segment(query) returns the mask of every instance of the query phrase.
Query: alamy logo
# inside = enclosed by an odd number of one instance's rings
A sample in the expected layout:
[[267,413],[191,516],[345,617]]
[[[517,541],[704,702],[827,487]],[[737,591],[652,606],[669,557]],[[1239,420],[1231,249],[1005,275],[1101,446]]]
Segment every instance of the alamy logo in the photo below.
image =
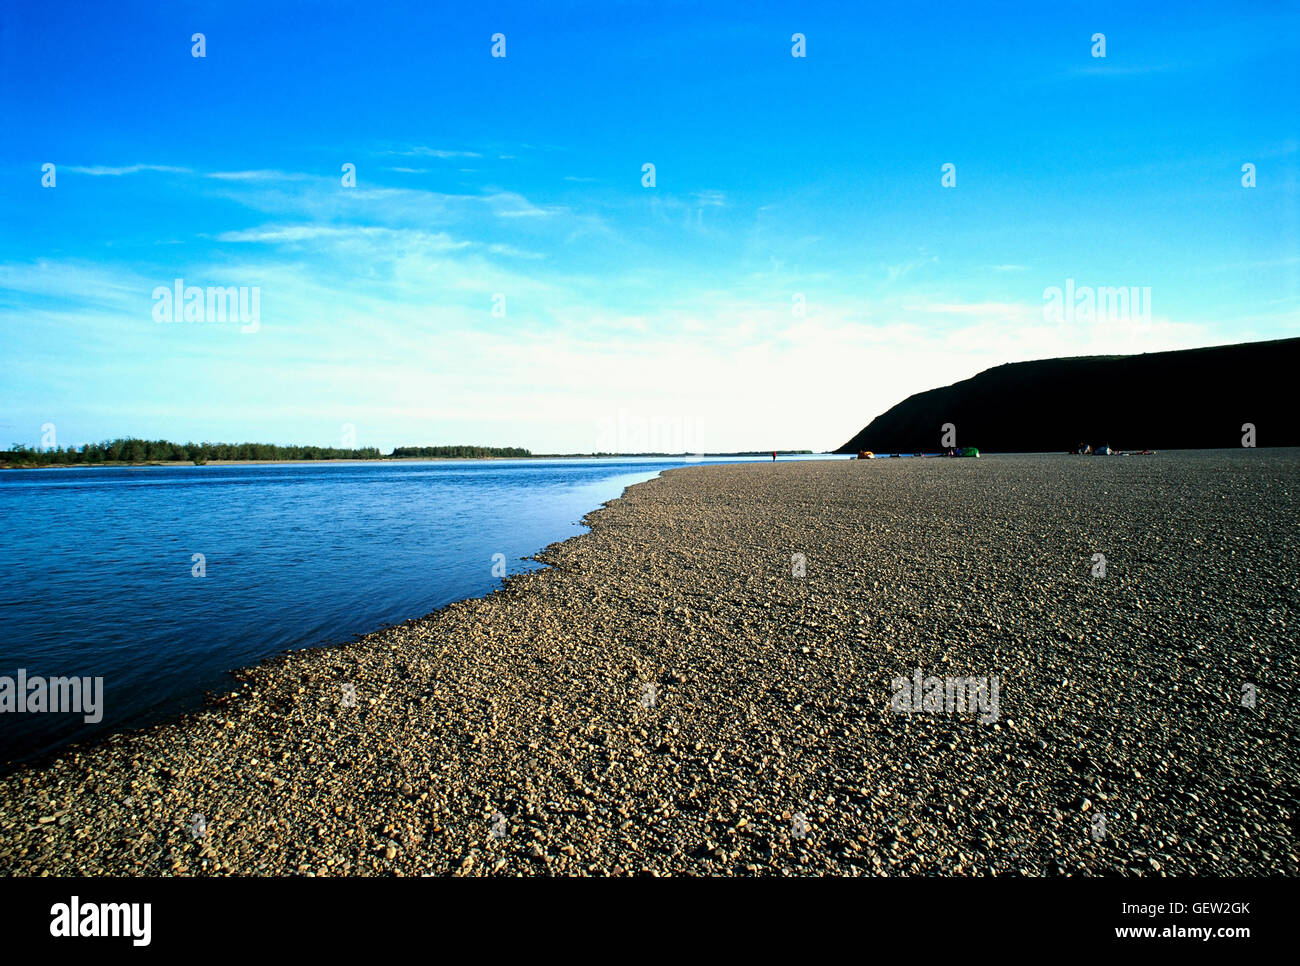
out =
[[1254,709],[1257,702],[1257,689],[1255,685],[1250,683],[1242,684],[1241,706]]
[[1106,818],[1105,813],[1099,812],[1092,817],[1091,822],[1090,834],[1093,841],[1098,842],[1102,841],[1106,836]]
[[704,435],[699,422],[691,415],[649,416],[620,408],[615,415],[598,418],[595,452],[628,454],[649,453],[700,454],[705,450]]
[[73,895],[69,903],[57,903],[51,906],[50,935],[57,938],[98,937],[131,937],[135,946],[148,946],[151,941],[151,903],[81,903],[78,896]]
[[0,713],[80,713],[87,724],[97,723],[102,720],[103,677],[52,677],[48,679],[38,676],[28,678],[26,670],[19,668],[16,677],[0,676]]
[[1067,278],[1065,287],[1051,286],[1043,290],[1044,305],[1043,312],[1045,321],[1057,323],[1068,322],[1103,322],[1126,321],[1149,323],[1151,318],[1151,290],[1149,286],[1107,287],[1076,286],[1074,278]]
[[158,286],[152,292],[154,321],[162,323],[182,322],[191,323],[239,323],[242,333],[258,332],[260,326],[260,286],[212,287],[186,286],[181,278],[176,278],[172,287]]
[[986,724],[997,721],[999,714],[999,698],[1000,682],[998,676],[972,677],[924,677],[921,669],[917,668],[911,680],[903,675],[892,680],[893,693],[891,709],[899,713],[934,713],[981,712],[980,722]]

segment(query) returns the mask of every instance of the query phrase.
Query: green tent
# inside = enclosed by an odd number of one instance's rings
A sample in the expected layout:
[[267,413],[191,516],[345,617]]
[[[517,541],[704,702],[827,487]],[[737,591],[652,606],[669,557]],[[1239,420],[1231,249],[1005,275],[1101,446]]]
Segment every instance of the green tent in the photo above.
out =
[[960,450],[960,455],[964,457],[971,457],[980,458],[980,452],[978,448],[972,447],[965,447]]

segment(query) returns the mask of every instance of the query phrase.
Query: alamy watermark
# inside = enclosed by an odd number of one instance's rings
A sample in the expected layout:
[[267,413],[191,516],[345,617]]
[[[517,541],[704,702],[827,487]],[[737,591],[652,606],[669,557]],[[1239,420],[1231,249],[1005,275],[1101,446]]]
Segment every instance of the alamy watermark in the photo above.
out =
[[0,713],[71,713],[82,714],[85,723],[92,724],[102,721],[103,677],[28,677],[26,670],[19,668],[16,677],[0,676]]
[[1074,278],[1067,278],[1064,288],[1052,285],[1043,290],[1043,313],[1045,321],[1055,323],[1072,322],[1124,322],[1149,323],[1151,319],[1151,286],[1106,286],[1095,288],[1091,286],[1076,286]]
[[172,287],[158,286],[152,292],[154,321],[162,323],[182,322],[191,323],[236,323],[241,325],[241,333],[256,333],[260,327],[260,286],[223,287],[217,286],[202,287],[184,284],[183,278],[176,278]]
[[131,937],[134,946],[149,946],[151,941],[151,902],[116,903],[82,903],[79,896],[73,895],[68,903],[56,903],[50,907],[51,922],[49,927],[50,935],[55,938],[106,937]]
[[598,420],[594,452],[624,454],[649,453],[680,454],[702,454],[704,450],[703,436],[698,420],[689,416],[648,416],[620,408],[614,416],[603,417]]
[[971,677],[937,676],[924,677],[922,671],[918,666],[911,679],[902,675],[892,680],[893,694],[890,707],[897,713],[981,713],[980,722],[986,724],[997,722],[999,715],[1000,680],[998,676]]

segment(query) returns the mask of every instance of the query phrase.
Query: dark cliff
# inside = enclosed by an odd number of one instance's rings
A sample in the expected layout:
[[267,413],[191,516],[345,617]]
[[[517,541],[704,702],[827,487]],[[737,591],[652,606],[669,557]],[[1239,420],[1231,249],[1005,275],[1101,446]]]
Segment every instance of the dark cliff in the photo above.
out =
[[1083,442],[1121,449],[1160,449],[1241,447],[1244,423],[1254,424],[1257,446],[1300,446],[1300,406],[1296,405],[1300,378],[1300,338],[1139,355],[1062,358],[1002,365],[955,384],[912,395],[875,419],[835,452],[939,452],[944,423],[955,425],[956,444],[994,452],[1066,452]]

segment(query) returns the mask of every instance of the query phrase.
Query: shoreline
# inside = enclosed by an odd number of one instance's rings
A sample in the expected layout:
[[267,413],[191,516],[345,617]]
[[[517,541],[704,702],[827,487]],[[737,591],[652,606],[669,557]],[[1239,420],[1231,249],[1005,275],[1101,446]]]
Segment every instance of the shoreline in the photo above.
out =
[[[672,467],[584,515],[586,531],[536,553],[546,569],[507,578],[500,589],[342,644],[301,649],[237,672],[235,691],[182,718],[63,750],[0,777],[0,869],[9,874],[421,874],[772,874],[996,871],[1244,874],[1300,871],[1279,791],[1296,767],[1251,744],[1260,727],[1293,752],[1297,712],[1285,705],[1244,724],[1201,678],[1244,661],[1257,649],[1219,638],[1246,625],[1260,644],[1274,694],[1296,663],[1295,647],[1253,612],[1213,611],[1219,635],[1203,636],[1226,660],[1205,664],[1187,638],[1173,654],[1154,649],[1188,599],[1187,588],[1162,586],[1171,568],[1214,602],[1232,599],[1236,570],[1203,570],[1197,534],[1236,550],[1242,563],[1295,585],[1296,460],[1265,451],[1152,461],[1066,461],[1024,456],[995,461],[801,461]],[[947,667],[1001,678],[1001,717],[986,725],[958,716],[892,714],[890,681],[902,673]],[[1111,492],[1095,509],[1149,526],[1151,494],[1174,490],[1169,531],[1102,526],[1070,503],[1082,480]],[[1179,812],[1187,784],[1199,786],[1204,812],[1238,804],[1256,827],[1224,857],[1219,832]],[[1183,686],[1108,714],[1079,682],[1134,697],[1134,676]],[[1114,580],[1099,584],[1088,578],[1088,553],[1109,539]],[[1089,841],[1086,812],[1112,815],[1109,844]],[[1253,789],[1220,789],[1227,768],[1255,770]],[[1033,535],[1040,530],[1075,536],[1072,553]],[[1224,484],[1223,501],[1196,500],[1207,482]],[[1273,547],[1232,540],[1272,528]],[[791,576],[791,552],[806,553],[806,576]],[[190,834],[191,815],[205,815],[206,834]],[[941,539],[947,526],[966,527],[965,540]],[[1199,772],[1182,773],[1196,747]]]
[[539,457],[385,457],[374,459],[266,460],[208,460],[201,464],[195,464],[191,461],[179,461],[137,463],[121,462],[41,464],[0,464],[0,469],[75,469],[120,468],[149,469],[154,468],[191,468],[200,469],[206,466],[233,466],[254,465],[258,466],[332,464],[376,464],[402,462],[490,461],[535,459]]
[[[20,464],[0,463],[0,470],[99,469],[202,468],[206,466],[251,466],[347,464],[370,465],[390,463],[447,462],[522,462],[544,460],[731,460],[763,463],[769,459],[766,453],[706,453],[702,454],[537,454],[525,457],[385,457],[370,459],[266,460],[210,460],[200,465],[185,461],[138,463],[121,462],[40,464]],[[832,452],[816,453],[778,451],[779,457],[775,462],[801,462],[823,460],[855,460],[853,453]],[[1237,447],[1214,447],[1210,448],[1160,450],[1145,454],[1139,451],[1109,454],[1120,457],[1228,453],[1238,452]],[[1053,450],[1027,452],[981,451],[982,458],[999,457],[1071,457],[1083,454]],[[896,454],[876,453],[875,460],[947,459],[943,452],[909,453]],[[1282,446],[1259,446],[1258,451],[1277,452],[1295,448]]]
[[297,655],[348,648],[395,628],[402,628],[432,620],[448,609],[466,601],[487,601],[504,589],[507,582],[552,568],[554,564],[542,559],[542,555],[551,548],[590,535],[591,528],[588,518],[616,501],[624,498],[629,490],[679,467],[662,470],[654,477],[624,486],[621,493],[587,512],[577,524],[587,529],[566,538],[546,545],[533,554],[518,559],[544,563],[542,570],[512,574],[500,579],[502,585],[485,595],[472,596],[450,601],[436,609],[397,623],[385,624],[371,630],[358,632],[349,639],[288,649],[269,656],[255,664],[226,669],[224,673],[235,680],[230,686],[219,692],[208,690],[202,696],[194,695],[199,705],[193,709],[167,714],[158,719],[108,732],[82,742],[75,741],[9,762],[0,762],[0,783],[18,771],[41,771],[63,757],[76,753],[92,753],[100,746],[120,738],[144,734],[165,727],[183,727],[190,719],[218,706],[223,706],[238,695],[238,683],[244,677],[267,665]]
[[340,464],[378,464],[400,462],[433,462],[521,460],[536,459],[543,457],[383,457],[374,459],[264,460],[208,460],[201,464],[195,464],[191,461],[176,461],[137,463],[121,462],[38,464],[0,464],[0,469],[26,470],[35,469],[81,469],[114,468],[146,469],[157,468],[188,468],[201,469],[206,466],[245,466]]
[[[125,468],[136,469],[167,468],[202,468],[206,466],[246,466],[397,463],[418,462],[475,462],[561,460],[612,460],[659,459],[663,460],[728,459],[763,460],[766,454],[740,453],[722,453],[718,454],[579,454],[537,455],[518,457],[490,456],[482,457],[382,457],[373,459],[265,460],[208,460],[199,465],[186,460],[140,463],[119,462],[36,464],[0,463],[0,470]],[[814,457],[843,458],[842,454],[822,453],[780,453],[780,456],[806,459]]]

